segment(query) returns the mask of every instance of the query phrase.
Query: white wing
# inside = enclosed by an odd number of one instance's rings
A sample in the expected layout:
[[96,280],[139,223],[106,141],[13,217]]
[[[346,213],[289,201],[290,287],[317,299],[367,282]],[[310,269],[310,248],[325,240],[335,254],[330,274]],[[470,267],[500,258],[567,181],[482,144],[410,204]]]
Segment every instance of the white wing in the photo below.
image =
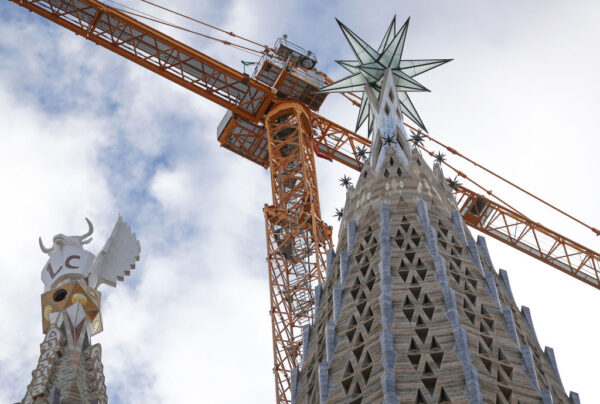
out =
[[130,271],[135,268],[135,262],[139,260],[141,246],[135,235],[119,214],[118,219],[109,238],[103,248],[98,254],[92,264],[90,273],[89,282],[90,286],[96,288],[103,283],[116,287],[117,280],[124,281],[124,277],[130,275]]

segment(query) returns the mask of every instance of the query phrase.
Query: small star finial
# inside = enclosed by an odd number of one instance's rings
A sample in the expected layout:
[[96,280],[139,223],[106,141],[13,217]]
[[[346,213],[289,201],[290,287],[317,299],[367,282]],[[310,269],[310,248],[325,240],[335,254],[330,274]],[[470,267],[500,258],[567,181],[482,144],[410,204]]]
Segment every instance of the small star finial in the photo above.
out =
[[351,178],[344,175],[343,177],[339,179],[340,183],[340,185],[346,188],[347,189],[350,187],[352,187],[352,183]]
[[447,180],[449,187],[454,191],[456,191],[458,186],[463,185],[458,181],[458,177],[456,175],[454,179],[452,179],[448,177]]
[[434,165],[435,164],[438,164],[436,165],[441,166],[442,163],[446,161],[446,156],[444,153],[438,152],[433,156],[435,161]]
[[426,137],[422,134],[422,130],[420,128],[417,132],[412,131],[411,130],[412,134],[409,140],[413,145],[413,148],[417,149],[423,145]]
[[357,149],[356,155],[358,160],[361,161],[361,160],[364,161],[368,158],[368,155],[369,151],[368,151],[366,146],[358,146]]
[[336,211],[334,215],[333,216],[339,220],[337,221],[341,221],[341,220],[343,216],[343,208],[339,209],[336,208]]
[[390,146],[388,145],[392,145],[391,144],[396,142],[396,137],[391,135],[386,137],[382,140],[384,140],[384,144]]

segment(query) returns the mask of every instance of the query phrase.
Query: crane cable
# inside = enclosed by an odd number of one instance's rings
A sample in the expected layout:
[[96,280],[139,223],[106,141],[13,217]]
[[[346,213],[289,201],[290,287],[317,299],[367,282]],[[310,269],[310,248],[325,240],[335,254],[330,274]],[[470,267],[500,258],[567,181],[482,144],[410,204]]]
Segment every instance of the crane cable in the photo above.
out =
[[233,43],[229,41],[214,37],[195,31],[189,29],[181,26],[157,19],[152,17],[148,17],[134,12],[121,9],[119,11],[141,18],[145,19],[165,25],[190,33],[212,40],[219,42],[225,45],[234,47],[248,52],[255,53],[261,55],[262,52],[239,44]]
[[274,52],[275,50],[267,45],[261,44],[257,42],[236,34],[234,32],[225,30],[207,23],[191,17],[168,8],[157,4],[147,0],[140,0],[143,2],[153,6],[164,10],[179,16],[195,22],[234,37],[239,38],[243,40],[265,49],[266,50]]
[[[177,12],[146,0],[140,0],[143,2],[185,18],[253,44],[263,48],[263,51],[259,51],[240,44],[233,43],[229,41],[203,34],[175,24],[149,16],[149,14],[144,15],[138,10],[112,0],[107,0],[123,7],[136,11],[130,11],[123,9],[117,9],[128,14],[169,26],[178,29],[237,48],[241,50],[262,55],[269,52],[275,52],[274,49],[233,33]],[[437,140],[427,133],[422,135],[428,138],[451,153],[463,159],[540,202],[585,227],[600,237],[600,231],[564,211],[489,169],[485,167],[464,155],[455,149]],[[442,163],[450,168],[460,176],[468,180],[481,189],[518,213],[520,212],[502,199],[494,195],[492,191],[486,189],[463,173],[444,161]],[[343,93],[344,97],[357,106],[361,104],[354,100],[359,98],[356,94],[352,93],[348,95]],[[334,81],[324,73],[322,74],[326,82],[331,83]],[[421,146],[419,147],[432,156],[435,154]],[[412,130],[416,130],[413,126],[405,125]],[[276,57],[282,60],[279,56],[275,54]]]
[[[523,213],[498,196],[494,194],[492,190],[487,189],[464,173],[445,161],[441,161],[441,165],[442,164],[446,166],[452,170],[459,176],[470,182],[483,191],[500,202],[507,207],[512,210],[516,213],[524,217],[527,217]],[[420,150],[421,149],[433,157],[435,152],[429,150],[423,146],[419,146]]]
[[[592,231],[598,236],[600,236],[600,230],[593,227],[578,219],[550,203],[523,188],[471,159],[461,153],[455,149],[437,140],[428,134],[423,134],[423,136],[431,140],[435,143],[444,148],[449,152],[463,159],[488,173],[515,188],[540,202],[585,227]],[[454,168],[444,161],[443,163],[455,171],[460,176],[468,179],[464,174]],[[427,153],[433,156],[433,153],[428,150],[423,148]],[[416,130],[416,129],[406,124],[411,130]],[[486,192],[492,195],[491,191],[486,190]]]
[[[265,49],[261,51],[254,49],[222,39],[207,35],[155,17],[149,14],[113,0],[105,0],[121,7],[113,7],[117,10],[136,17],[148,20],[203,37],[212,40],[219,42],[227,46],[231,46],[240,50],[253,54],[262,56],[271,52],[271,56],[287,64],[287,61],[278,55],[274,49],[243,37],[231,32],[203,22],[175,11],[158,5],[145,0],[140,0],[151,5],[165,10],[193,21],[225,33],[252,43],[264,48]],[[353,93],[341,94],[354,105],[358,107],[361,104],[355,100],[360,98]],[[324,78],[326,85],[335,82],[323,72],[315,71]]]
[[[275,49],[265,44],[261,44],[257,42],[237,34],[232,31],[229,31],[207,23],[184,14],[152,2],[147,0],[140,0],[143,2],[155,7],[159,8],[176,15],[195,22],[233,37],[239,38],[260,47],[264,49],[264,51],[260,53],[264,54],[271,52],[272,56],[284,62],[287,61],[278,55]],[[356,100],[360,100],[359,96],[351,92],[347,94],[343,93],[341,94],[354,105],[358,107],[361,104]],[[323,77],[326,84],[330,84],[334,82],[325,72],[319,72]],[[227,44],[230,44],[222,40],[206,36],[206,35],[198,34]],[[182,27],[183,30],[190,31]]]

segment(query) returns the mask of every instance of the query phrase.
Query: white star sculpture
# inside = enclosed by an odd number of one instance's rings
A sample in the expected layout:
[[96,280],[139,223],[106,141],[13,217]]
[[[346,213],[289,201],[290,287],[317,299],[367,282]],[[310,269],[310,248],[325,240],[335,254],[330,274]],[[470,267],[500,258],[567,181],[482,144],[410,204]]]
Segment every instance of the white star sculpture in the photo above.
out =
[[337,21],[358,60],[342,60],[336,62],[352,74],[347,77],[322,88],[318,91],[322,93],[347,92],[362,92],[363,95],[358,116],[356,130],[360,128],[366,119],[369,118],[368,128],[370,133],[373,120],[373,115],[366,96],[364,96],[364,87],[368,84],[379,98],[382,84],[381,83],[386,69],[391,69],[394,79],[394,83],[397,89],[402,113],[424,130],[426,129],[420,117],[406,92],[430,91],[412,78],[416,76],[450,61],[451,59],[402,60],[402,54],[405,42],[409,19],[404,24],[396,33],[396,21],[394,17],[377,51],[376,51],[338,20]]

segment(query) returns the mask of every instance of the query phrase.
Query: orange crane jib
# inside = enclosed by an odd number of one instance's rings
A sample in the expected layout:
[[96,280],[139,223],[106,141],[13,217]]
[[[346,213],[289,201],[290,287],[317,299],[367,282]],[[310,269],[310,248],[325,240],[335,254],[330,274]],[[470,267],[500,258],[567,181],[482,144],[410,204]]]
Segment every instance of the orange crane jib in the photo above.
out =
[[[264,55],[252,77],[215,60],[114,8],[95,0],[10,0],[19,5],[228,109],[217,130],[219,143],[224,147],[270,170],[273,204],[264,207],[273,338],[274,370],[277,403],[290,403],[291,371],[298,366],[302,348],[302,328],[313,320],[314,312],[314,287],[324,280],[326,251],[332,247],[331,228],[321,218],[314,155],[336,161],[356,170],[362,169],[358,149],[371,146],[369,140],[321,116],[317,112],[327,95],[314,93],[329,79],[324,75],[313,70],[316,59],[285,39],[280,40],[276,55]],[[528,218],[459,185],[456,191],[459,210],[468,225],[542,261],[600,290],[600,255],[532,221]]]

